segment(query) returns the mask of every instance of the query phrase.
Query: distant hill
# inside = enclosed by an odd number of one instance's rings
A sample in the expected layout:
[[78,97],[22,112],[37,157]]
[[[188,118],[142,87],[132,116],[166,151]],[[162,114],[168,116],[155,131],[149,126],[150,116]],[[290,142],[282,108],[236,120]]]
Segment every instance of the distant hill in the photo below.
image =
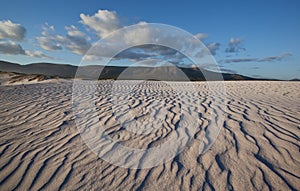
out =
[[[90,79],[93,75],[92,79],[98,78],[99,79],[134,79],[163,80],[186,81],[184,80],[199,81],[207,81],[220,80],[220,74],[218,73],[206,70],[201,70],[197,68],[183,68],[171,66],[155,67],[129,67],[107,66],[100,66],[93,65],[89,66],[80,66],[81,74],[76,76],[85,79]],[[7,72],[12,72],[26,74],[41,74],[47,76],[65,78],[74,78],[78,67],[76,66],[64,64],[38,63],[23,65],[8,62],[4,61],[0,61],[0,71]],[[258,79],[236,74],[222,73],[224,80],[271,80],[269,79]],[[102,72],[99,78],[99,70],[103,71]],[[188,78],[184,79],[183,76],[187,76]],[[186,75],[181,75],[184,73]]]
[[292,79],[289,81],[300,81],[300,79],[296,78]]
[[64,78],[71,78],[75,75],[77,68],[76,66],[60,64],[43,63],[39,63],[24,65],[17,64],[4,61],[0,61],[0,71],[7,72],[11,72],[27,74],[42,74],[48,76],[56,76]]

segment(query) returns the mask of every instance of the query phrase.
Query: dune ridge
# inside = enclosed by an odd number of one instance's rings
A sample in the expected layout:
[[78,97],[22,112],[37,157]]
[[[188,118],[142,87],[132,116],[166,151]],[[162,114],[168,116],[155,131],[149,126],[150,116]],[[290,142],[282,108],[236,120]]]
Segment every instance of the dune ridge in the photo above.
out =
[[[195,119],[199,128],[185,150],[170,161],[156,167],[145,169],[129,169],[116,166],[109,163],[100,158],[88,148],[82,139],[76,127],[75,118],[72,108],[72,82],[59,80],[55,82],[9,86],[0,86],[0,190],[51,190],[55,189],[70,190],[158,190],[166,189],[171,190],[299,190],[300,172],[300,146],[299,142],[300,126],[300,96],[299,92],[300,82],[253,81],[249,82],[224,82],[228,96],[220,95],[214,98],[209,92],[205,82],[193,82],[199,91],[180,92],[179,96],[187,107],[198,113],[199,118]],[[154,130],[156,136],[146,136],[147,132],[139,136],[133,136],[116,124],[116,116],[111,116],[111,107],[108,96],[112,81],[99,81],[96,104],[98,111],[99,123],[103,124],[106,130],[114,140],[131,147],[146,148],[159,144],[172,133],[178,118],[179,107],[172,89],[159,82],[148,81],[135,88],[128,103],[132,116],[142,120],[149,113],[157,112],[157,116],[168,115],[164,128]],[[203,131],[210,126],[209,116],[219,109],[218,104],[223,104],[226,109],[221,111],[226,120],[222,123],[218,138],[212,146],[205,154],[199,156],[199,145],[197,141],[203,139]],[[124,86],[119,86],[114,91],[121,92],[128,82],[124,80]],[[90,91],[91,86],[82,86],[82,92]],[[159,106],[162,101],[166,103],[165,107]],[[189,82],[178,82],[179,86]],[[94,125],[92,121],[89,125]]]

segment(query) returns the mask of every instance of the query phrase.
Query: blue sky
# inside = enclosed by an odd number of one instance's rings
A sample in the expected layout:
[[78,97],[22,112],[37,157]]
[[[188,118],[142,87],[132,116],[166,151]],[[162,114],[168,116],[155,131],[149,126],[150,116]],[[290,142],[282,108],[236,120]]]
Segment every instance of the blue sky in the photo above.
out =
[[[80,0],[61,1],[19,0],[4,0],[0,7],[0,59],[25,64],[35,62],[45,62],[79,64],[86,49],[94,42],[115,29],[140,22],[161,23],[175,26],[194,34],[206,34],[206,38],[201,39],[215,53],[214,57],[224,71],[230,71],[250,76],[285,79],[300,78],[300,20],[300,1],[296,0],[248,1],[158,1],[143,1],[137,0],[119,1],[111,0],[105,1],[99,0],[88,1]],[[117,17],[104,24],[101,20],[98,28],[92,19],[96,17],[102,18],[107,15]],[[13,36],[14,31],[18,36]],[[105,27],[112,29],[107,31]],[[49,45],[56,45],[50,48]],[[10,35],[6,33],[12,31]],[[23,28],[26,32],[22,33]]]

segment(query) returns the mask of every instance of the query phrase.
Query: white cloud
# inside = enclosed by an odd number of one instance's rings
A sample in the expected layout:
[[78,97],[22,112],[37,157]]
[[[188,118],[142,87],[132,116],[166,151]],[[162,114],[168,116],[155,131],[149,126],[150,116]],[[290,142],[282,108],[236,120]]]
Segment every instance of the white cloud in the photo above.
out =
[[242,48],[241,42],[242,44],[242,39],[240,38],[231,38],[229,43],[228,46],[225,51],[229,53],[234,53],[239,52],[246,49],[243,46]]
[[21,54],[19,55],[24,55],[25,53],[24,49],[18,44],[14,42],[8,41],[0,41],[0,53],[5,54],[12,55],[16,55]]
[[116,30],[121,27],[122,27],[120,20],[116,12],[115,11],[101,10],[97,10],[99,11],[95,14],[91,16],[83,14],[82,12],[80,15],[80,19],[81,17],[80,23],[87,26],[91,29],[97,32],[97,35],[101,38],[102,38],[106,36],[110,33]]
[[[146,44],[151,42],[155,45],[157,41],[162,44],[167,44],[171,47],[180,47],[181,49],[188,48],[194,50],[197,43],[195,39],[190,39],[189,43],[186,40],[182,41],[182,39],[188,39],[187,36],[178,37],[179,34],[174,34],[174,31],[163,25],[160,27],[154,27],[150,24],[145,22],[140,22],[134,27],[129,26],[129,30],[124,30],[115,33],[111,39],[108,34],[119,29],[122,25],[119,17],[115,11],[102,10],[98,10],[98,12],[93,15],[80,14],[81,21],[78,21],[90,30],[96,32],[99,37],[103,39],[100,44],[96,44],[88,54],[83,58],[86,60],[98,60],[102,58],[109,58],[117,50],[122,50],[133,46]],[[42,48],[46,50],[56,50],[67,49],[77,54],[84,55],[91,46],[90,38],[76,27],[72,25],[65,28],[67,33],[65,36],[56,34],[53,26],[46,25],[43,29],[42,36],[37,38]],[[163,57],[166,59],[174,58],[176,51],[171,51],[164,47],[158,47],[154,50],[150,46],[139,47],[139,51],[134,50],[120,54],[113,59],[122,59],[139,60],[146,57]],[[199,33],[194,36],[199,39],[203,39],[207,37],[207,34]],[[215,53],[218,44],[215,44],[216,48],[211,47]],[[105,35],[107,38],[104,39]]]
[[20,44],[14,42],[8,41],[0,41],[0,52],[1,54],[12,55],[25,55],[30,57],[41,58],[46,58],[51,59],[52,57],[46,55],[40,51],[34,51],[24,50]]
[[73,52],[73,53],[80,54],[80,55],[85,54],[87,50],[91,47],[90,40],[90,39],[87,35],[80,31],[74,26],[73,25],[69,27],[66,27],[67,33],[66,39],[65,40],[65,44],[66,48]]
[[202,41],[203,40],[207,38],[208,38],[208,34],[202,33],[198,33],[193,36]]
[[216,55],[216,50],[218,50],[220,46],[220,43],[218,43],[214,42],[216,43],[211,43],[207,45],[206,45],[208,49],[212,55]]
[[25,53],[27,56],[32,57],[39,58],[43,58],[52,59],[52,57],[46,55],[40,51],[32,51],[26,50]]
[[46,24],[43,28],[42,35],[42,36],[36,38],[42,48],[46,50],[51,51],[61,50],[65,48],[76,54],[81,54],[79,55],[85,54],[85,52],[89,49],[91,45],[89,41],[90,41],[90,38],[84,33],[80,31],[74,26],[73,25],[66,27],[65,28],[67,32],[66,36],[57,35],[55,32],[54,26],[50,26]]
[[[165,43],[168,38],[170,40],[169,42],[170,44],[177,41],[174,39],[171,41],[170,37],[172,37],[168,34],[163,35],[159,32],[161,32],[161,29],[157,28],[156,30],[152,27],[146,22],[139,22],[130,30],[126,30],[123,35],[123,33],[119,33],[122,34],[121,36],[117,34],[118,35],[114,35],[116,39],[119,39],[117,41],[123,40],[126,45],[137,44],[144,44],[150,41],[156,41],[160,40],[160,42],[165,41]],[[118,38],[116,37],[119,36]]]
[[59,35],[56,35],[55,32],[54,26],[50,26],[47,24],[41,28],[43,29],[42,33],[42,36],[36,38],[42,48],[49,51],[61,50],[62,49],[62,45],[64,42],[64,37]]
[[41,47],[46,50],[50,51],[61,50],[62,48],[61,40],[63,40],[63,37],[60,38],[60,36],[55,36],[49,37],[51,36],[46,37],[44,36],[42,37],[37,37],[37,39]]
[[26,30],[22,25],[14,23],[9,20],[5,21],[4,19],[4,21],[0,21],[0,39],[13,40],[22,41],[25,37]]
[[[181,64],[188,60],[186,56],[197,58],[197,61],[204,59],[205,56],[210,56],[210,52],[200,43],[198,39],[193,38],[190,34],[182,32],[180,29],[173,28],[166,25],[159,25],[143,22],[141,22],[135,25],[126,27],[124,29],[116,31],[113,35],[109,36],[94,44],[93,46],[84,58],[87,61],[99,61],[100,65],[112,57],[115,59],[127,59],[132,62],[150,59],[162,59],[174,64]],[[219,43],[209,44],[209,49],[215,54],[216,49],[219,47]],[[179,52],[189,53],[185,56]],[[201,52],[201,54],[197,53]]]
[[[121,31],[117,31],[122,25],[119,17],[115,11],[99,10],[93,15],[80,14],[81,19],[79,22],[88,28],[88,30],[94,31],[102,40],[100,44],[95,43],[93,47],[84,58],[84,60],[100,60],[114,56],[117,52],[134,46],[146,44],[165,44],[169,47],[177,47],[181,51],[189,49],[189,54],[197,56],[196,51],[202,51],[202,56],[207,55],[208,51],[199,50],[199,43],[198,39],[203,39],[208,37],[208,35],[203,33],[199,33],[195,35],[196,39],[191,37],[188,33],[180,33],[181,30],[172,29],[164,25],[157,27],[145,22],[140,22],[133,27],[129,26]],[[57,35],[53,26],[46,25],[43,29],[41,37],[37,37],[37,39],[43,49],[52,51],[56,50],[67,49],[76,54],[83,55],[91,48],[91,40],[88,36],[73,25],[65,27],[66,31],[66,35]],[[172,50],[165,47],[143,46],[115,56],[114,59],[120,59],[139,60],[149,58],[155,58],[160,57],[172,61],[181,62],[179,61],[185,58],[178,58],[177,51]],[[220,44],[216,43],[207,46],[214,55]],[[106,36],[110,33],[115,31],[113,36]]]

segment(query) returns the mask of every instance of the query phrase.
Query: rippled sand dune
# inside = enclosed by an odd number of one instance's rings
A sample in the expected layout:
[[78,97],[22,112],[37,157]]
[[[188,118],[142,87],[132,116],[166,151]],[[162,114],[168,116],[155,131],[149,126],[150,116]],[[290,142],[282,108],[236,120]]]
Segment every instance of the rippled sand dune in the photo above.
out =
[[[114,140],[128,147],[141,148],[151,148],[163,143],[176,129],[176,124],[180,119],[182,104],[186,105],[186,112],[196,113],[198,117],[193,122],[197,124],[198,129],[191,137],[186,148],[178,155],[170,161],[152,168],[142,169],[132,169],[115,166],[98,157],[84,142],[76,126],[76,119],[72,107],[72,82],[60,81],[56,82],[8,86],[0,86],[0,190],[166,190],[300,190],[300,138],[300,82],[224,82],[227,94],[211,95],[205,82],[194,82],[192,86],[197,87],[193,91],[183,88],[189,85],[184,82],[173,82],[174,86],[178,87],[178,92],[162,82],[149,81],[132,87],[130,95],[121,93],[133,82],[125,81],[111,89],[113,81],[100,81],[96,88],[83,84],[77,93],[82,93],[84,99],[90,99],[84,96],[86,92],[95,91],[95,102],[97,121]],[[210,118],[211,114],[219,119],[220,132],[215,142],[204,154],[200,154],[198,142],[202,140],[205,131],[212,125]],[[128,131],[132,127],[124,128],[118,122],[122,117],[128,119],[132,118],[139,122],[141,130],[133,126],[133,132]],[[91,119],[85,126],[91,126],[95,125]],[[165,120],[148,120],[147,116]],[[163,128],[152,129],[152,124]],[[111,109],[117,110],[116,115]],[[128,117],[128,111],[132,111]]]

